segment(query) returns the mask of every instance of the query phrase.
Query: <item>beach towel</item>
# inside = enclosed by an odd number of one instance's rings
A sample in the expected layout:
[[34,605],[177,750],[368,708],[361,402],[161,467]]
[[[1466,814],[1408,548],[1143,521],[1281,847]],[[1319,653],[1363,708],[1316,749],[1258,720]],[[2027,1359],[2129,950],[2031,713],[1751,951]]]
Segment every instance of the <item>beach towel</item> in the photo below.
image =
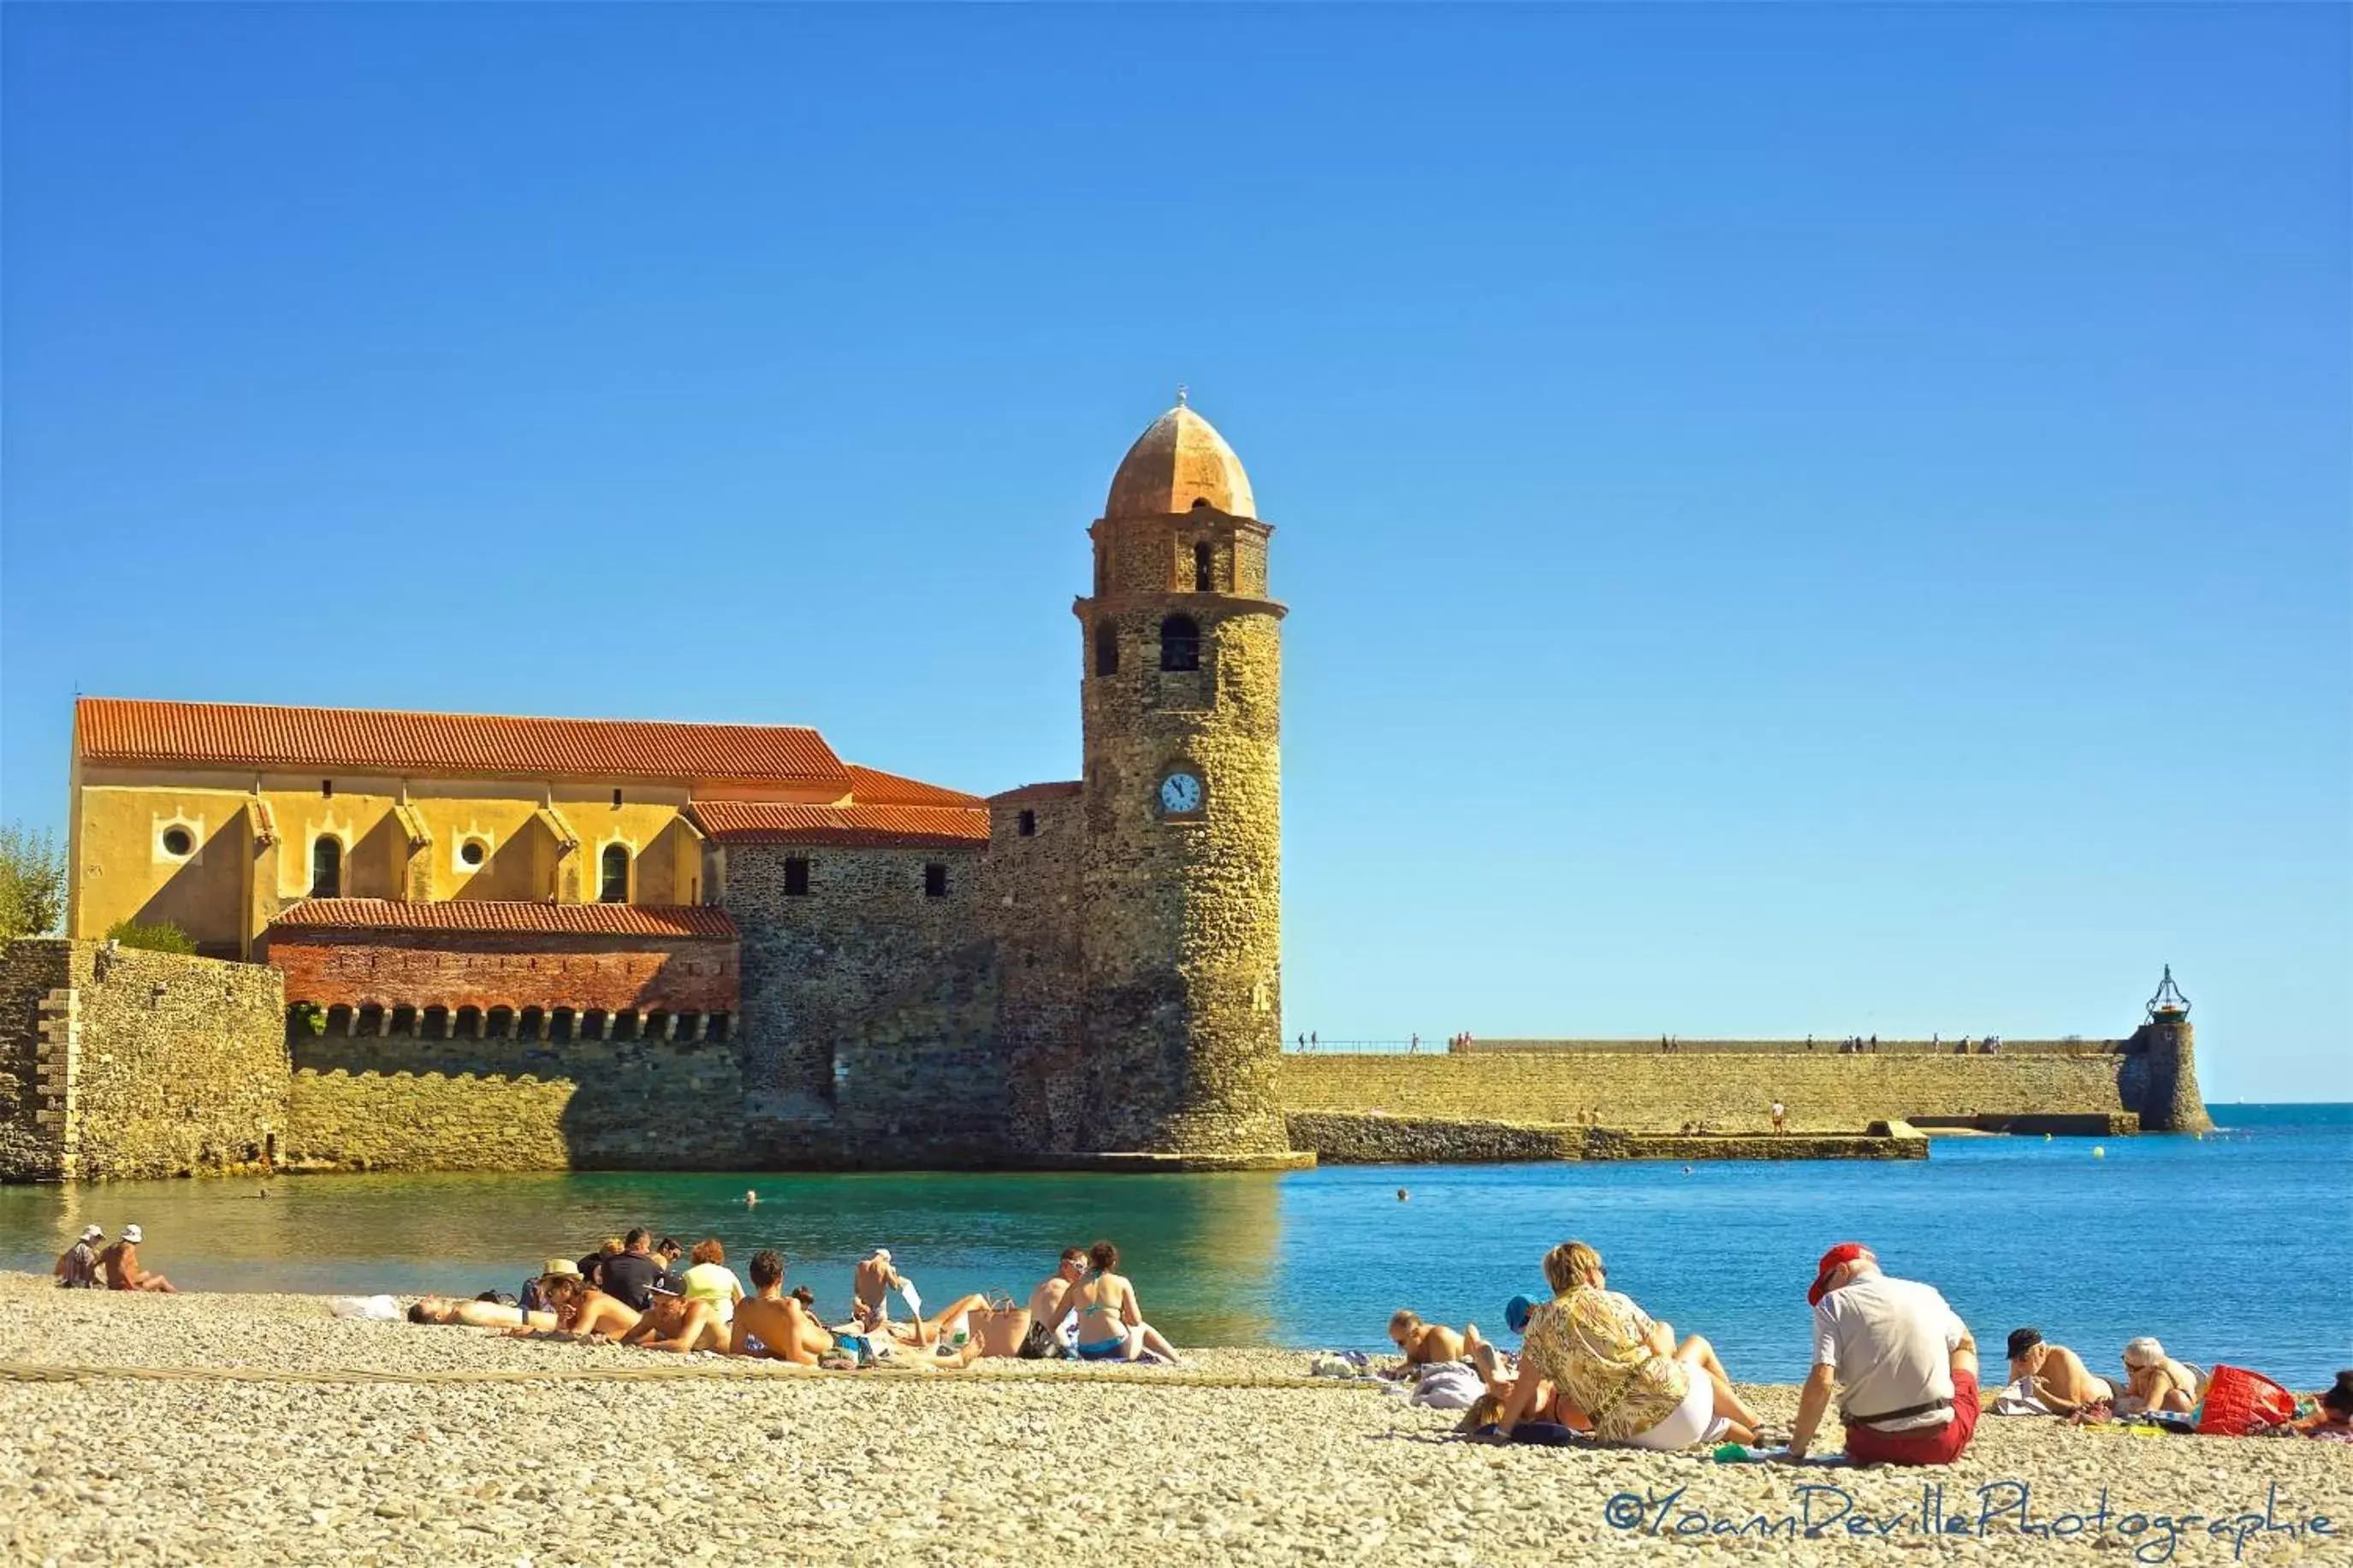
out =
[[2052,1416],[2058,1414],[2043,1402],[2035,1390],[2031,1377],[2023,1377],[2000,1389],[1986,1412],[1994,1415],[2037,1415]]
[[[1506,1440],[1512,1444],[1566,1447],[1578,1446],[1589,1441],[1565,1425],[1546,1422],[1524,1422],[1514,1427]],[[1497,1425],[1491,1423],[1479,1428],[1474,1436],[1492,1439],[1497,1433]]]
[[332,1299],[329,1307],[333,1316],[340,1319],[388,1321],[398,1321],[405,1316],[395,1300],[388,1294],[370,1297],[341,1297]]
[[1412,1405],[1442,1410],[1466,1410],[1487,1391],[1476,1370],[1465,1362],[1436,1363],[1423,1369],[1409,1401]]

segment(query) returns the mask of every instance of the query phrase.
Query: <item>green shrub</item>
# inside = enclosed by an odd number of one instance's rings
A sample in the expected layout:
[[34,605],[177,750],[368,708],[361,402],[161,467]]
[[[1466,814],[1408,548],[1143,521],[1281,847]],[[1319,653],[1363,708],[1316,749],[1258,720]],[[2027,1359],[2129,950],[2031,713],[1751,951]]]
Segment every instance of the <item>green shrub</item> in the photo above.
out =
[[34,833],[18,822],[0,827],[0,941],[47,934],[58,929],[65,910],[67,885],[66,857],[50,832]]
[[169,921],[147,923],[127,919],[117,923],[107,931],[107,940],[124,947],[182,955],[195,955],[195,944],[184,930]]

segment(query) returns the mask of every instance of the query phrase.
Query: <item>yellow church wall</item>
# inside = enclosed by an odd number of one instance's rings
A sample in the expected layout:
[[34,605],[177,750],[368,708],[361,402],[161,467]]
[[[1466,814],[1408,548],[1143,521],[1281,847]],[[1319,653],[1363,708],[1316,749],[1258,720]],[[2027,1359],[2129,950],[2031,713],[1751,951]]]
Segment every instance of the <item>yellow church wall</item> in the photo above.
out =
[[[602,858],[608,846],[621,844],[631,855],[630,903],[700,902],[702,842],[682,816],[691,795],[684,785],[623,784],[617,807],[610,780],[506,780],[261,774],[78,766],[72,780],[69,936],[94,940],[123,919],[176,923],[207,953],[242,957],[279,908],[311,894],[314,845],[322,835],[335,839],[343,850],[342,896],[356,898],[594,901],[600,892]],[[278,837],[274,849],[257,850],[249,807],[264,804]],[[189,854],[171,855],[164,834],[176,826],[191,836]],[[483,847],[480,866],[464,859],[470,842]],[[577,848],[560,854],[559,831],[576,838]],[[431,842],[412,848],[418,827]]]

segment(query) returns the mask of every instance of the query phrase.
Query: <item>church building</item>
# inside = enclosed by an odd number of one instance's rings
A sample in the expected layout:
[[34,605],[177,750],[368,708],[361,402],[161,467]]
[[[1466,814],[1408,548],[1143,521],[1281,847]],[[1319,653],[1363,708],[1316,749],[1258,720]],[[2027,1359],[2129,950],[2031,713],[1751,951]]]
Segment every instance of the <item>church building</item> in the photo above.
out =
[[1280,604],[1269,595],[1269,538],[1240,462],[1215,428],[1181,403],[1150,425],[1118,466],[1092,539],[1092,581],[1073,604],[1084,739],[1082,777],[979,796],[843,761],[816,731],[795,727],[499,717],[81,698],[76,707],[71,784],[69,938],[100,939],[125,922],[177,925],[205,955],[271,963],[284,974],[296,1072],[399,1061],[491,1079],[575,1070],[622,1042],[651,1071],[672,1051],[700,1082],[726,1083],[740,1140],[710,1145],[715,1163],[1165,1163],[1292,1165],[1274,1078],[1280,1038]]

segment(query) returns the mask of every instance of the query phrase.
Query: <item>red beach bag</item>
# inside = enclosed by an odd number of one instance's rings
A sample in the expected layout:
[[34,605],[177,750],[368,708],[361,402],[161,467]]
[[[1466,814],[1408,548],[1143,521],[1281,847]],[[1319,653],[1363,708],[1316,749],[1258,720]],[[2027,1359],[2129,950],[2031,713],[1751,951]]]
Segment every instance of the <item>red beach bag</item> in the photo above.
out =
[[2289,1421],[2295,1416],[2296,1402],[2292,1393],[2262,1374],[2232,1365],[2215,1365],[2197,1419],[2196,1431],[2202,1435],[2247,1436]]

